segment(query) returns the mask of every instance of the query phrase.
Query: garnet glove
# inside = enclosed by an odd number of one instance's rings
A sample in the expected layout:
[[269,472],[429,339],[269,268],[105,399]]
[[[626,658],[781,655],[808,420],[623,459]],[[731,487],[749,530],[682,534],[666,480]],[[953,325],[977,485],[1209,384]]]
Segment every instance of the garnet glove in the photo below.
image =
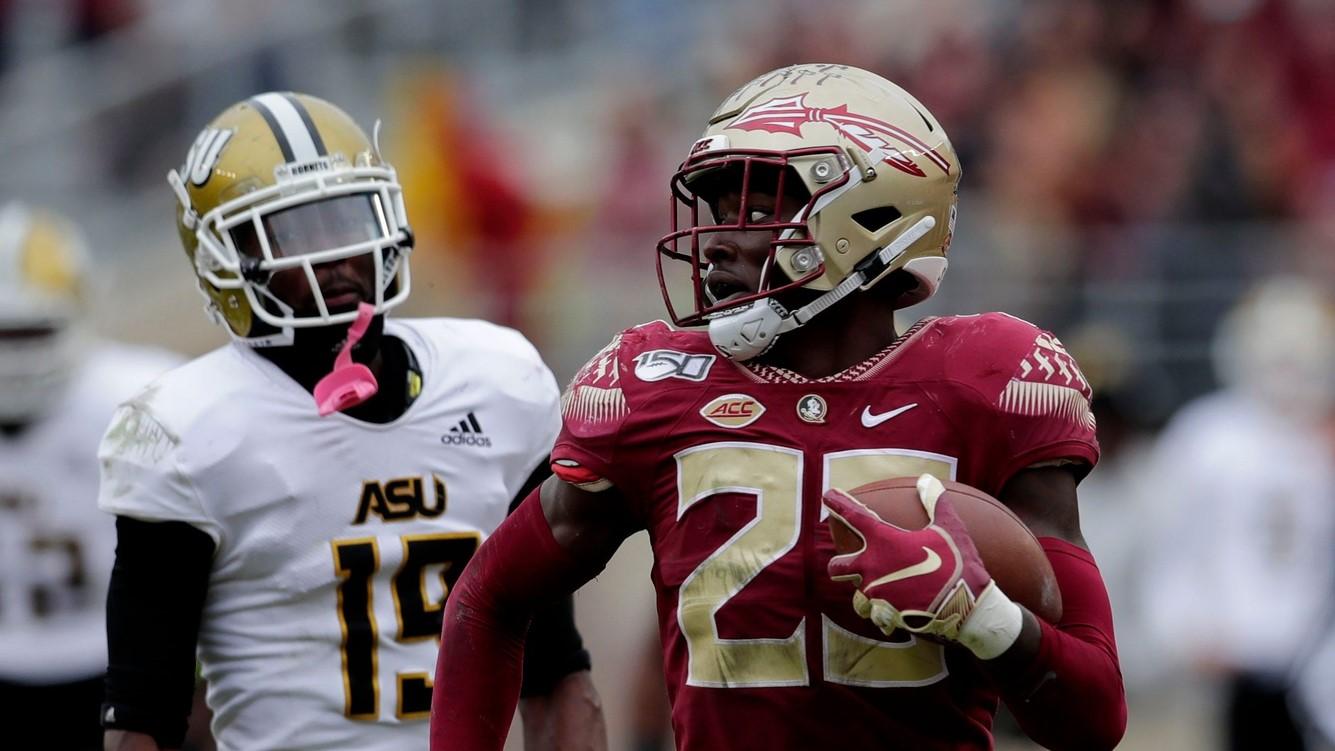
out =
[[1002,592],[986,569],[961,519],[943,496],[944,486],[933,476],[925,474],[918,478],[917,492],[928,519],[928,525],[915,531],[890,524],[849,494],[836,488],[825,493],[824,502],[832,516],[831,523],[842,523],[865,543],[859,551],[832,557],[827,570],[833,580],[854,582],[853,607],[861,617],[868,618],[887,634],[901,628],[913,634],[961,644],[983,660],[999,656],[1017,640],[1023,620],[1021,608]]

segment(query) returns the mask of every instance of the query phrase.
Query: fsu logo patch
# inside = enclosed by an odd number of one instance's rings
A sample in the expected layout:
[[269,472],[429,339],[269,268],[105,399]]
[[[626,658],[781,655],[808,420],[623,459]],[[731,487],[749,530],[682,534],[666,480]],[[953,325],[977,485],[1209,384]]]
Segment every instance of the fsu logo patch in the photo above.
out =
[[799,418],[808,423],[819,424],[825,423],[828,410],[827,402],[820,396],[816,394],[809,394],[802,397],[797,403],[796,410]]
[[701,408],[700,413],[706,420],[718,426],[733,429],[745,428],[755,422],[767,409],[759,402],[746,394],[728,394],[716,398]]

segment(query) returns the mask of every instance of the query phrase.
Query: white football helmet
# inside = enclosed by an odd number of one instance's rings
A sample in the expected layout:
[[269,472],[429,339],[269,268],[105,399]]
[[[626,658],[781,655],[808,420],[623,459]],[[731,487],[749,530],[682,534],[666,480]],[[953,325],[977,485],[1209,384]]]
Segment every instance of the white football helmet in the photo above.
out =
[[1320,286],[1300,277],[1278,276],[1257,284],[1222,320],[1213,343],[1213,354],[1217,375],[1224,384],[1248,392],[1268,407],[1290,418],[1304,421],[1325,419],[1335,407],[1335,302]]
[[[864,70],[844,65],[806,64],[771,71],[745,84],[722,103],[670,183],[674,203],[672,231],[658,242],[659,277],[670,316],[681,327],[707,323],[714,346],[732,360],[746,360],[765,352],[782,333],[794,329],[856,290],[869,288],[896,271],[910,274],[917,282],[895,302],[902,308],[933,295],[947,267],[946,255],[954,228],[960,165],[946,133],[922,104],[894,83]],[[759,290],[751,294],[714,301],[704,283],[708,265],[701,252],[712,233],[767,230],[773,235]],[[744,201],[755,175],[778,173],[780,195],[786,181],[800,181],[808,198],[790,221],[755,220],[743,209],[734,223],[719,223],[711,214],[706,177],[727,171],[740,177],[738,190]],[[664,270],[665,259],[689,263],[695,309],[678,312]],[[823,293],[797,310],[788,310],[775,296],[798,287]]]
[[[344,111],[324,100],[303,94],[272,91],[243,100],[221,113],[196,138],[179,170],[172,170],[167,178],[178,199],[178,230],[213,319],[226,325],[234,340],[254,346],[290,345],[294,329],[351,323],[357,309],[331,310],[314,272],[320,265],[371,255],[375,277],[368,302],[381,314],[406,300],[410,287],[407,256],[413,244],[396,170],[382,160],[378,147]],[[269,289],[276,274],[304,274],[317,310],[302,314]]]
[[59,398],[79,357],[79,321],[86,311],[88,257],[81,234],[67,219],[12,202],[0,209],[0,424],[22,424],[40,416]]

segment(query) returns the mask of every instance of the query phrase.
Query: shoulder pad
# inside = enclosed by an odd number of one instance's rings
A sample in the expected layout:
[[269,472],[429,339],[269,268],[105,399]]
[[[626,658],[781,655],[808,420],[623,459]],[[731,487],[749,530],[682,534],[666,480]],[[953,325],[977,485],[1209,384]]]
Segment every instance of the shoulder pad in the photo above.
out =
[[1034,416],[1048,414],[1065,416],[1092,428],[1094,419],[1088,405],[1092,395],[1090,386],[1075,360],[1054,335],[1024,320],[1002,313],[989,313],[975,316],[960,316],[942,320],[948,328],[947,335],[959,345],[956,351],[961,353],[948,366],[953,379],[967,383],[1003,412]]
[[623,332],[613,338],[610,343],[593,356],[576,374],[561,396],[561,411],[567,429],[578,435],[593,434],[614,431],[628,413],[625,397],[621,384],[623,367],[619,357],[623,338],[629,332]]

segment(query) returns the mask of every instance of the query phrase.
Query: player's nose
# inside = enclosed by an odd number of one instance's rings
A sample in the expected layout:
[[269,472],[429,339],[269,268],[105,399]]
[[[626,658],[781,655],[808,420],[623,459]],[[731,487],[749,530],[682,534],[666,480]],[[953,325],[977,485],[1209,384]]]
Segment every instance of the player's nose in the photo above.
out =
[[736,260],[740,254],[740,247],[735,238],[729,236],[735,233],[727,232],[711,233],[702,250],[702,254],[706,262],[713,265],[722,265]]
[[367,257],[351,257],[327,262],[315,265],[313,269],[317,282],[323,287],[341,284],[349,286],[370,287],[370,277],[373,273],[373,263],[368,262]]

